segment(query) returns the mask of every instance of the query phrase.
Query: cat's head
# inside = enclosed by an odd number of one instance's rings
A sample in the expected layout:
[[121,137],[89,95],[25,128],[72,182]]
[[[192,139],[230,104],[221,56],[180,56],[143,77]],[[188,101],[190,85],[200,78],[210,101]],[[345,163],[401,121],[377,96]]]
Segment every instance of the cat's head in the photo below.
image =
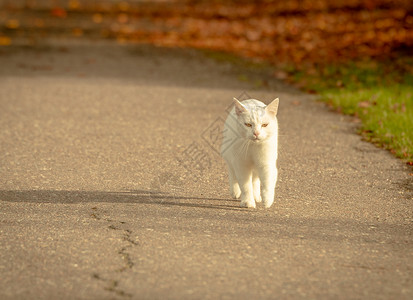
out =
[[278,98],[274,100],[268,105],[266,106],[261,102],[252,99],[240,102],[234,97],[235,113],[239,122],[238,131],[239,135],[244,138],[258,143],[264,141],[278,133],[278,125],[276,116],[278,108],[279,100]]

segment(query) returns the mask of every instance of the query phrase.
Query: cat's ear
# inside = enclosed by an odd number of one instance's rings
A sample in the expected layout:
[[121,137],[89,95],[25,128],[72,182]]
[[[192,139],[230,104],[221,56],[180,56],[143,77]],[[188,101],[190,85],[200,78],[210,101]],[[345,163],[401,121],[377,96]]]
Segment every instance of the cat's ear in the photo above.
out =
[[274,115],[275,116],[277,115],[279,103],[279,99],[277,98],[274,100],[265,108],[266,112],[268,112]]
[[242,114],[243,113],[247,112],[247,110],[234,96],[233,100],[235,107],[235,111],[237,115],[238,116]]

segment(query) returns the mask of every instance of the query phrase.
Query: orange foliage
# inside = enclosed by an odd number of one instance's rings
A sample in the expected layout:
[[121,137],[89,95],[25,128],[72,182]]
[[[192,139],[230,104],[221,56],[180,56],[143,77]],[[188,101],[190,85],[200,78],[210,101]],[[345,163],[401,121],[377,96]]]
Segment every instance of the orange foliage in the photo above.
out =
[[[273,61],[288,61],[298,63],[305,61],[322,62],[357,58],[365,56],[377,56],[388,54],[396,48],[413,46],[413,5],[408,1],[364,0],[341,0],[335,1],[320,0],[316,1],[240,1],[236,2],[227,1],[203,2],[197,1],[174,4],[157,5],[155,9],[150,6],[134,11],[135,19],[131,21],[137,29],[125,35],[128,40],[153,43],[164,46],[186,46],[230,51],[246,56],[264,58]],[[119,31],[112,34],[123,34]]]
[[43,37],[57,31],[47,30],[59,27],[62,33],[70,33],[76,37],[100,34],[101,37],[112,38],[122,42],[141,42],[169,46],[206,48],[233,52],[245,56],[261,58],[275,62],[292,62],[299,65],[305,62],[314,63],[338,61],[366,57],[388,55],[396,49],[403,48],[411,51],[413,44],[413,0],[288,0],[284,1],[270,0],[236,0],[184,1],[172,0],[136,2],[125,1],[115,2],[70,0],[66,1],[59,1],[60,7],[50,8],[48,16],[41,15],[44,10],[36,7],[37,0],[33,0],[31,10],[38,14],[34,19],[30,19],[30,12],[27,17],[23,8],[20,17],[8,20],[3,24],[6,34],[0,35],[2,44],[9,44],[13,34],[23,36],[21,32],[29,28],[25,34],[34,34],[37,27]]

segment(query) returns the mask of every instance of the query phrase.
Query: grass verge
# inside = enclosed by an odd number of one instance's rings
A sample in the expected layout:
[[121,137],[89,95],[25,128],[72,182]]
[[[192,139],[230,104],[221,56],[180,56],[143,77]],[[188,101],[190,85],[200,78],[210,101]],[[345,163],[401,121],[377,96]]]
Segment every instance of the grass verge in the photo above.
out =
[[342,113],[357,116],[361,121],[360,133],[366,140],[389,150],[398,157],[406,161],[409,165],[413,165],[413,57],[401,55],[396,58],[383,60],[366,60],[307,68],[302,70],[292,68],[288,71],[290,79],[306,91],[319,94],[321,98],[335,109]]

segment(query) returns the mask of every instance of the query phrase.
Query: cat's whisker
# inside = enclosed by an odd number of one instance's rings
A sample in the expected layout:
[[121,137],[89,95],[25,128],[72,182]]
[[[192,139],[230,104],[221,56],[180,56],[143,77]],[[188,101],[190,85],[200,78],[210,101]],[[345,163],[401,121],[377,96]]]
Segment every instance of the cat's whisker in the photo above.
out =
[[238,150],[236,155],[240,157],[241,158],[246,158],[246,156],[247,156],[250,143],[250,141],[248,140],[243,140],[242,142],[241,140],[241,144]]
[[241,156],[242,150],[243,152],[244,144],[244,140],[243,142],[242,140],[240,145],[235,152],[236,157],[237,156]]

